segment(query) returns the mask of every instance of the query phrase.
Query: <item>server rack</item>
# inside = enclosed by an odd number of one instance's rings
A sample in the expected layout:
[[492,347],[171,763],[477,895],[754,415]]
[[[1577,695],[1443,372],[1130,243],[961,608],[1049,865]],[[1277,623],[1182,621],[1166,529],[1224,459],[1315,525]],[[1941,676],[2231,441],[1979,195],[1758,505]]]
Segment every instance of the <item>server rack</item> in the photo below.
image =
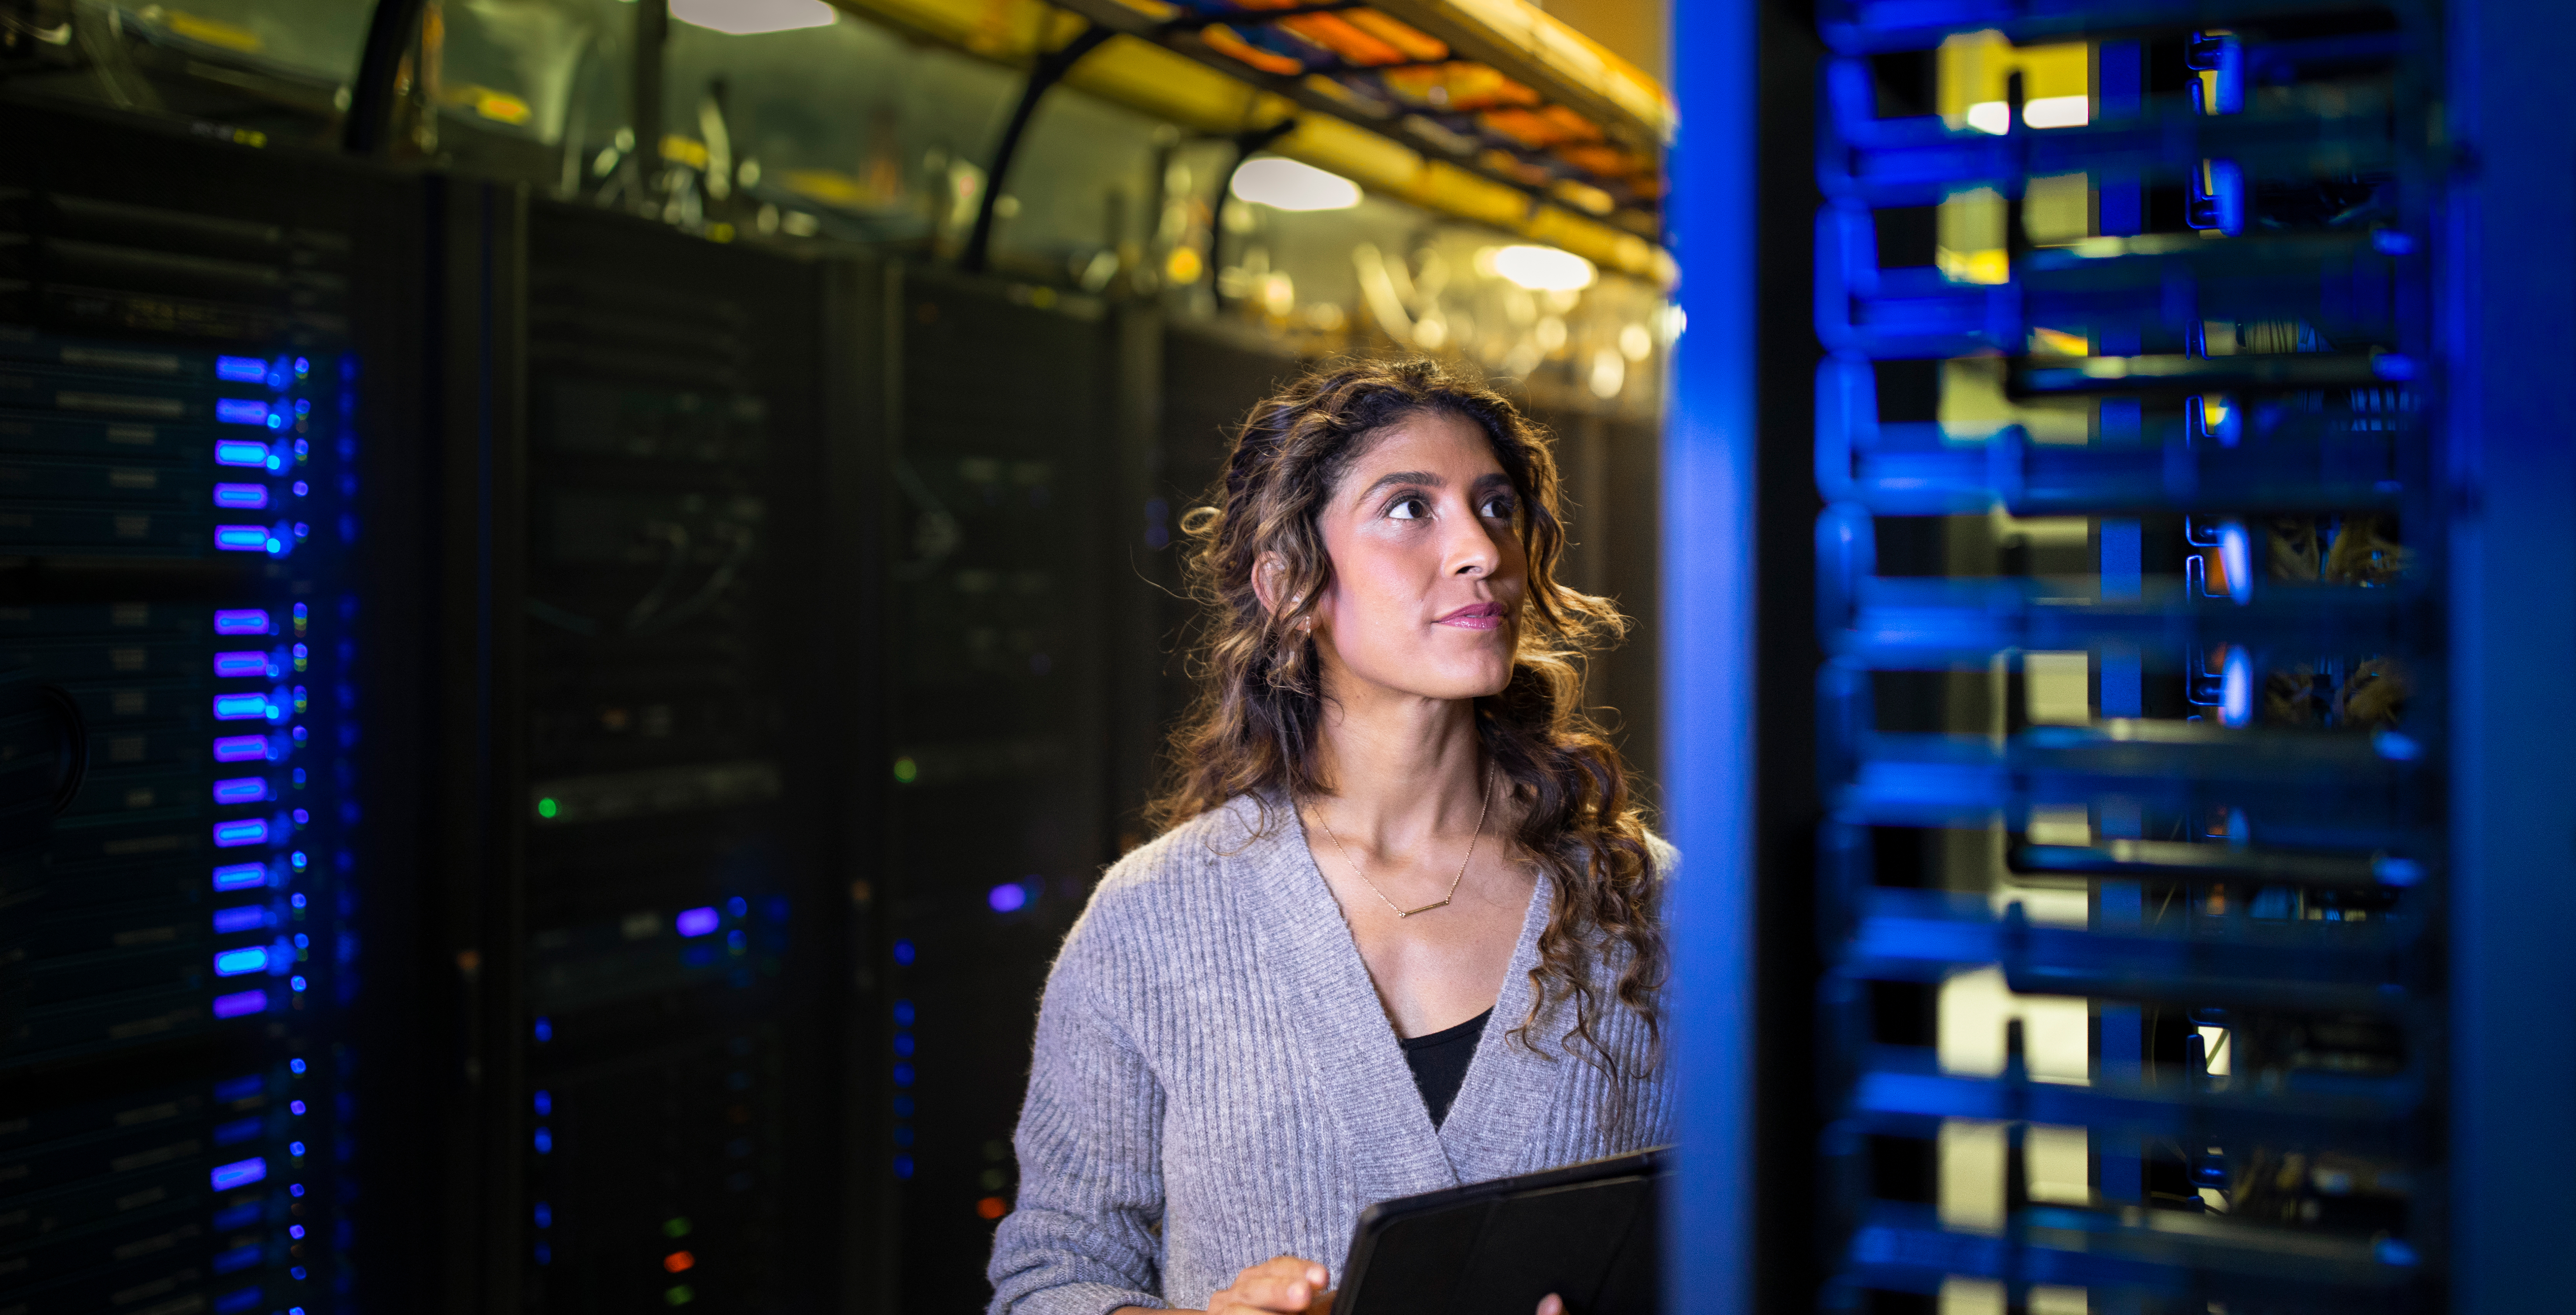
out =
[[830,315],[856,271],[723,247],[594,210],[537,204],[526,211],[524,520],[520,590],[495,595],[501,621],[519,628],[517,670],[501,711],[517,760],[502,799],[517,850],[494,865],[516,888],[493,893],[518,921],[524,1004],[493,1046],[520,1102],[497,1137],[523,1185],[486,1206],[517,1214],[527,1308],[576,1311],[703,1303],[742,1309],[810,1309],[839,1299],[844,1218],[839,1159],[855,1079],[839,1062],[854,995],[850,888],[875,866],[850,848],[870,806],[847,782],[871,755],[853,651],[871,637],[851,532],[834,533],[836,473],[855,461],[828,376],[866,363],[830,360]]
[[1114,858],[1105,689],[1110,597],[1104,582],[1114,478],[1104,453],[1102,384],[1114,343],[1095,304],[1043,304],[1053,293],[906,269],[891,289],[889,342],[899,371],[889,532],[888,753],[880,766],[892,788],[881,878],[867,892],[884,922],[884,1120],[878,1163],[890,1172],[882,1242],[894,1309],[927,1311],[981,1308],[993,1223],[1011,1208],[1016,1173],[1010,1144],[1027,1078],[1036,1007],[1047,967],[1103,865]]
[[[2443,532],[2427,319],[2441,33],[2433,8],[2407,4],[2099,4],[2035,17],[1957,6],[1825,5],[1813,305],[1826,356],[1816,373],[1817,607],[1828,658],[1817,686],[1829,816],[1818,841],[1828,1128],[1822,1144],[1828,1309],[2415,1310],[2436,1302],[2444,1256],[2445,902]],[[1954,95],[1960,51],[1990,27],[2009,39],[1998,97]],[[2081,97],[2031,88],[2047,58],[2072,61]],[[1969,244],[1967,206],[1987,206],[1993,240]]]
[[334,1309],[370,1289],[349,1255],[372,1109],[361,1099],[371,1065],[400,1062],[352,1025],[372,986],[356,933],[378,881],[367,742],[375,730],[362,565],[366,539],[360,482],[379,458],[384,311],[407,294],[386,251],[414,232],[405,184],[373,174],[185,139],[177,133],[11,110],[0,191],[7,269],[0,293],[0,667],[7,667],[8,855],[0,891],[0,1306],[13,1310],[292,1311]]

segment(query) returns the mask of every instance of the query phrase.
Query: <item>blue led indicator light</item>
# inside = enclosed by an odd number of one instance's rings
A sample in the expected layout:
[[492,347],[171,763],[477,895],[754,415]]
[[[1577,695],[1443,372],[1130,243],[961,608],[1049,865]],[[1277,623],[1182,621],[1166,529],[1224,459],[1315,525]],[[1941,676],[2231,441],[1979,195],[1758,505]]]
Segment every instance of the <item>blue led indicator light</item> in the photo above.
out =
[[213,495],[214,505],[224,508],[239,509],[260,509],[269,506],[269,490],[265,485],[248,483],[220,483],[214,486]]
[[895,1085],[899,1087],[908,1087],[912,1085],[916,1075],[913,1065],[899,1062],[892,1066],[892,1077]]
[[298,1116],[304,1115],[307,1111],[306,1103],[301,1100],[294,1100],[289,1102],[289,1109],[291,1114]]
[[303,1196],[305,1192],[304,1186],[299,1183],[289,1184],[288,1192],[290,1196],[299,1198]]
[[217,611],[214,615],[215,632],[224,635],[264,635],[270,633],[270,621],[267,612],[259,609],[229,609]]
[[916,950],[913,942],[908,939],[899,939],[893,944],[892,953],[894,961],[899,965],[911,965],[916,959]]
[[289,1143],[288,1150],[290,1155],[296,1157],[303,1157],[306,1153],[305,1143],[298,1141]]
[[213,784],[212,791],[215,802],[219,804],[238,804],[262,802],[270,797],[269,782],[260,776],[218,780]]
[[213,660],[214,673],[220,677],[262,677],[268,675],[268,659],[266,653],[255,651],[227,651],[215,653]]
[[248,1312],[255,1312],[263,1303],[263,1290],[253,1286],[217,1298],[211,1305],[211,1310],[217,1315],[244,1315]]
[[675,929],[682,938],[692,938],[710,934],[718,928],[720,919],[715,909],[711,906],[687,909],[675,917]]
[[213,828],[213,840],[217,847],[239,847],[264,843],[269,837],[268,821],[262,819],[238,819],[216,823]]
[[290,895],[290,904],[295,908],[305,908],[307,902],[304,893],[298,892]]
[[545,1202],[538,1202],[535,1206],[534,1213],[535,1223],[538,1228],[550,1228],[552,1221],[552,1212],[549,1204]]
[[217,358],[216,373],[219,379],[234,382],[260,382],[266,378],[268,371],[268,363],[256,358],[224,355]]
[[213,755],[220,762],[264,761],[269,755],[269,743],[266,736],[223,736],[213,741]]
[[895,1001],[892,1011],[894,1021],[900,1026],[910,1027],[914,1024],[917,1012],[913,1003],[907,999]]
[[300,1058],[292,1058],[289,1062],[290,1071],[295,1074],[300,1075],[307,1071],[307,1062]]
[[541,1155],[550,1153],[554,1145],[554,1139],[550,1129],[543,1127],[539,1127],[534,1131],[533,1142],[536,1152]]
[[228,1190],[264,1180],[267,1175],[267,1167],[263,1158],[254,1157],[214,1167],[210,1173],[210,1184],[213,1190],[220,1191]]
[[908,1179],[912,1177],[914,1172],[914,1162],[911,1156],[903,1154],[898,1154],[893,1159],[893,1168],[895,1175],[898,1179]]
[[232,891],[259,887],[267,884],[268,872],[264,865],[253,863],[218,866],[213,872],[213,886],[216,891]]
[[308,983],[306,978],[300,975],[296,975],[289,978],[289,984],[291,991],[300,993],[308,990]]
[[266,528],[254,525],[218,525],[214,532],[215,547],[223,551],[267,551],[271,540]]
[[235,976],[262,971],[268,966],[268,953],[265,947],[248,947],[216,953],[212,962],[216,976]]
[[549,1042],[553,1035],[553,1028],[550,1019],[541,1017],[534,1021],[534,1035],[537,1042],[542,1043]]
[[914,1036],[909,1033],[897,1033],[892,1044],[895,1055],[909,1057],[915,1053],[916,1043]]
[[266,719],[270,706],[265,695],[258,693],[234,693],[215,695],[212,704],[214,718],[218,720]]
[[533,1103],[536,1114],[540,1116],[548,1116],[552,1113],[553,1105],[550,1092],[544,1090],[540,1090],[534,1093]]
[[1021,884],[1007,883],[990,888],[987,898],[988,906],[997,913],[1011,913],[1022,909],[1028,902],[1028,892]]
[[274,419],[266,402],[246,399],[219,399],[215,406],[216,417],[220,422],[235,424],[266,425]]
[[250,468],[265,468],[270,456],[268,446],[264,442],[245,440],[221,440],[215,446],[215,460],[219,466]]
[[219,934],[227,934],[258,928],[265,923],[265,911],[261,906],[254,904],[216,910],[212,916],[213,930]]

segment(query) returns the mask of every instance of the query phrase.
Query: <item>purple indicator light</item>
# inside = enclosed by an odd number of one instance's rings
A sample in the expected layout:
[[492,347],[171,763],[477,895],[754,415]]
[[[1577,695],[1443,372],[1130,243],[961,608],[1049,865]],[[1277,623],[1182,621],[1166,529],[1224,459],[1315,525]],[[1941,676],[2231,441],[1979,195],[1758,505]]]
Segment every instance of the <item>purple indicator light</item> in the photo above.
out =
[[675,929],[682,938],[692,938],[711,934],[719,927],[719,915],[713,907],[700,907],[683,911],[675,918]]
[[239,847],[264,843],[268,840],[269,823],[262,819],[239,819],[215,823],[213,830],[213,839],[216,847]]
[[229,439],[217,441],[215,452],[216,463],[221,466],[249,468],[265,468],[270,456],[268,445],[261,441]]
[[265,719],[269,713],[266,695],[258,693],[217,694],[212,701],[213,715],[218,720]]
[[259,609],[228,609],[216,611],[214,619],[216,633],[226,635],[264,635],[270,633],[270,621],[267,612]]
[[210,1173],[210,1184],[213,1190],[224,1191],[262,1181],[267,1175],[267,1167],[263,1158],[254,1157],[215,1167]]
[[270,797],[269,782],[261,777],[221,779],[215,782],[212,787],[213,799],[219,804],[237,804],[263,802]]
[[220,677],[265,677],[268,673],[268,659],[265,653],[257,651],[226,651],[215,653],[213,660],[214,673]]
[[1009,913],[1018,911],[1028,903],[1028,894],[1024,886],[1015,883],[998,885],[990,889],[987,899],[989,907],[997,913]]
[[217,910],[213,915],[212,922],[214,931],[219,934],[235,933],[260,927],[265,922],[265,911],[260,905],[251,904]]
[[220,977],[236,976],[265,970],[268,964],[267,948],[254,946],[220,952],[214,956],[213,963],[215,974]]
[[266,552],[270,541],[268,531],[263,527],[255,525],[218,525],[214,532],[215,546],[220,550]]
[[223,865],[214,869],[212,876],[214,889],[218,891],[234,891],[265,886],[268,879],[268,871],[261,863]]
[[219,762],[261,761],[268,756],[268,741],[264,735],[220,737],[213,742],[213,755]]
[[229,995],[215,996],[215,1018],[238,1018],[245,1014],[261,1013],[268,1008],[268,991],[236,991]]
[[214,504],[219,507],[241,509],[260,509],[269,506],[269,491],[265,485],[244,483],[220,483],[214,486],[213,497]]
[[217,358],[216,374],[219,379],[234,382],[247,382],[256,383],[265,379],[268,372],[268,364],[258,358],[224,355]]
[[216,417],[220,422],[235,424],[266,425],[271,417],[268,404],[262,401],[246,399],[218,399],[215,408]]

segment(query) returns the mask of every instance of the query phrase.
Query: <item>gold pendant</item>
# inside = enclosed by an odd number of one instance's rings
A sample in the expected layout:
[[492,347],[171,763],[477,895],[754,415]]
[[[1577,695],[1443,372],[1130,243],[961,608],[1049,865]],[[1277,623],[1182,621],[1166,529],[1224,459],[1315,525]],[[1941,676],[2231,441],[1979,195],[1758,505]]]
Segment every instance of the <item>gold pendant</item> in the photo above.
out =
[[1412,909],[1398,911],[1399,919],[1408,918],[1417,914],[1434,910],[1449,905],[1452,901],[1453,896],[1434,903],[1428,904]]

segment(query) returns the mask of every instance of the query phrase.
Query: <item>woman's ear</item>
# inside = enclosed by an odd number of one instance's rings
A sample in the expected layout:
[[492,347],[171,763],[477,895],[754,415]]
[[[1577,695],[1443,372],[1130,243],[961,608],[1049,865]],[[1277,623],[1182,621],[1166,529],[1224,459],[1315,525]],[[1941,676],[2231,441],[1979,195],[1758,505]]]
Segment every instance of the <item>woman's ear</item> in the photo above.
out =
[[1251,576],[1257,599],[1265,612],[1277,617],[1290,604],[1283,596],[1287,572],[1286,561],[1276,550],[1263,552],[1257,557]]

